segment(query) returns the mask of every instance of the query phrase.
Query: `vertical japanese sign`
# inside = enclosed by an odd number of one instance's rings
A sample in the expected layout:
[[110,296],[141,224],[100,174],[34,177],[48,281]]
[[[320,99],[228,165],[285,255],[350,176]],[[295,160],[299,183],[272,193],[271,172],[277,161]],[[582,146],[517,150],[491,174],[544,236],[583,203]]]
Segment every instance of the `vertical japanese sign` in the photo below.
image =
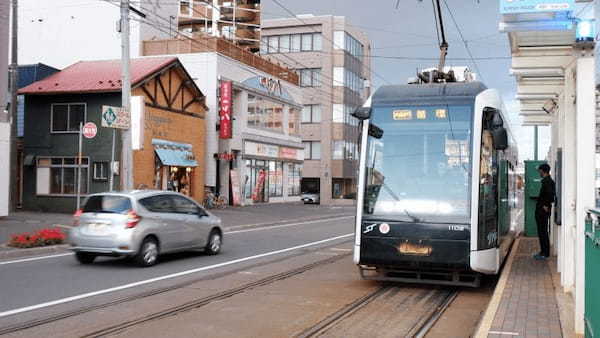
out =
[[230,169],[230,178],[232,193],[232,197],[233,205],[236,206],[240,206],[241,204],[241,195],[240,182],[237,170],[236,169],[232,169],[231,171]]
[[260,195],[262,191],[266,176],[266,172],[264,170],[260,170],[254,190],[252,194],[252,197],[253,201],[259,202],[261,201],[263,196]]
[[220,132],[219,137],[222,139],[228,139],[232,138],[232,123],[231,119],[232,111],[232,81],[220,81],[220,106],[219,110],[220,122]]

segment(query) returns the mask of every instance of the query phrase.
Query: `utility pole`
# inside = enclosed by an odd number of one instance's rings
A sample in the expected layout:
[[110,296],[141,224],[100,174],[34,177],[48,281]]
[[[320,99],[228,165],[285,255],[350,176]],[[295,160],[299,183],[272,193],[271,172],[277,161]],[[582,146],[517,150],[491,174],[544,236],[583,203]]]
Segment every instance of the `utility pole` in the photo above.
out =
[[11,98],[9,117],[11,122],[10,153],[9,161],[10,163],[10,177],[9,204],[11,210],[15,210],[17,203],[16,192],[17,158],[17,147],[16,140],[17,122],[18,90],[18,0],[12,0],[12,21],[11,44],[11,55],[10,76],[11,80],[10,84]]
[[[122,58],[121,62],[122,66],[122,107],[129,115],[131,110],[130,103],[131,90],[130,71],[130,41],[129,6],[129,0],[121,0],[120,4],[121,22],[120,20],[122,51]],[[123,172],[121,190],[129,190],[133,189],[133,163],[132,140],[131,129],[124,129],[122,132],[122,174]]]

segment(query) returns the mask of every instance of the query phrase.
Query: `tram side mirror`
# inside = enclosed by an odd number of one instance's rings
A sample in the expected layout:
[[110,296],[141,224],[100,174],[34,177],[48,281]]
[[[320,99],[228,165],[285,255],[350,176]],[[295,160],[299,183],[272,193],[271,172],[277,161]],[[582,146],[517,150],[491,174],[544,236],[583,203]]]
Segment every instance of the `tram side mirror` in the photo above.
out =
[[356,109],[351,115],[360,120],[366,120],[370,118],[371,114],[371,108],[369,107],[360,107]]
[[494,148],[497,150],[504,150],[508,148],[508,139],[507,130],[503,127],[493,128],[492,133]]
[[368,134],[373,137],[377,139],[381,139],[384,133],[382,129],[373,124],[369,124]]

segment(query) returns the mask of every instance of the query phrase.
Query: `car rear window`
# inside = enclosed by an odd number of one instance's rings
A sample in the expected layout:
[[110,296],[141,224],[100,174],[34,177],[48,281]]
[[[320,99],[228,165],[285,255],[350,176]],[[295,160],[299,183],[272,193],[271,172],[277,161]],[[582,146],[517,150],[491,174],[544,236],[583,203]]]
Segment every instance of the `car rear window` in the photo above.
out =
[[88,213],[109,213],[126,214],[132,207],[130,199],[126,197],[120,196],[101,195],[97,196],[93,196],[89,197],[83,209],[83,212]]

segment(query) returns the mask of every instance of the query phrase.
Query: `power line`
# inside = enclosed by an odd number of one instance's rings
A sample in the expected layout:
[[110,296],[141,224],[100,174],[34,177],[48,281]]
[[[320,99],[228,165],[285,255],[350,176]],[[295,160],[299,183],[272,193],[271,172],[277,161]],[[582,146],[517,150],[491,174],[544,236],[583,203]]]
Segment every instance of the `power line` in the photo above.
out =
[[443,0],[446,7],[447,8],[450,15],[454,24],[457,29],[463,43],[476,70],[479,75],[483,81],[484,82],[485,82],[484,77],[478,66],[478,65],[473,56],[468,45],[456,20],[453,13],[446,0]]

